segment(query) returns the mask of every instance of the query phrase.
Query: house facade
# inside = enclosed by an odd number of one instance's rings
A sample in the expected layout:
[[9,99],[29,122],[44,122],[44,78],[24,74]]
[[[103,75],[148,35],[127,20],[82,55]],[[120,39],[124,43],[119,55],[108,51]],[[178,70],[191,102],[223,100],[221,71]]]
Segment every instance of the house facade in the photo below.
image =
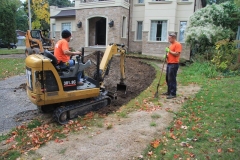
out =
[[67,29],[71,31],[73,36],[73,40],[70,45],[75,49],[80,49],[81,47],[92,48],[90,47],[99,48],[103,48],[110,43],[124,43],[128,48],[128,52],[135,52],[149,55],[162,56],[164,54],[165,47],[169,46],[168,39],[168,34],[171,32],[176,32],[178,41],[182,43],[183,47],[182,57],[188,60],[190,51],[184,44],[184,31],[187,25],[190,16],[198,9],[202,8],[204,5],[202,0],[129,0],[75,0],[75,7],[59,8],[52,6],[50,7],[51,25],[51,36],[55,38],[56,41],[60,39],[62,30]]

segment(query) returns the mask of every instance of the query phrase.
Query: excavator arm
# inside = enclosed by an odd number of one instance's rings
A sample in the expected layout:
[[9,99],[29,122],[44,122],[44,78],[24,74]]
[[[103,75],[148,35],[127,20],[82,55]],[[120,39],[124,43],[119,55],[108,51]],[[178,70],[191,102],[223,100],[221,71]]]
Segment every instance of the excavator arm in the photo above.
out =
[[110,66],[112,57],[117,54],[120,54],[120,71],[121,75],[120,82],[121,83],[117,84],[117,90],[125,91],[126,93],[126,88],[127,88],[125,84],[124,85],[125,75],[125,58],[126,50],[124,49],[124,45],[120,44],[109,44],[107,47],[99,67],[100,71],[100,76],[101,81],[100,82],[102,88],[103,86],[103,82],[105,75],[107,75],[109,71]]

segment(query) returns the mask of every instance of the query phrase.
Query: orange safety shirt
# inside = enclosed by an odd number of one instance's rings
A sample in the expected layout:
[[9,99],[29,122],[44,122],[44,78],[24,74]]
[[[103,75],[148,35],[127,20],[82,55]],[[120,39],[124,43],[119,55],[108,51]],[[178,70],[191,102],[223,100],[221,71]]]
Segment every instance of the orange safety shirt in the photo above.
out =
[[178,52],[179,54],[178,56],[175,56],[169,53],[168,54],[167,63],[179,63],[180,54],[181,53],[182,49],[182,46],[179,42],[175,41],[174,43],[169,46],[170,51],[174,52]]
[[65,54],[64,53],[65,50],[69,50],[69,45],[67,41],[68,40],[63,39],[59,40],[55,46],[54,50],[54,54],[58,61],[59,64],[61,61],[64,62],[64,63],[69,61],[70,60],[70,56]]

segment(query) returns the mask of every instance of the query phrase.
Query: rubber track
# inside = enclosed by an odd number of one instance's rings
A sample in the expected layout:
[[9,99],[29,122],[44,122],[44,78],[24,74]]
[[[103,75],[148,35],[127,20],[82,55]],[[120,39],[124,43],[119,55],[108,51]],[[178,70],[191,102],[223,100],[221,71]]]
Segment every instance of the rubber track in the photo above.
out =
[[[111,102],[111,98],[109,96],[101,95],[101,96],[94,98],[83,100],[81,100],[77,102],[70,102],[63,107],[58,107],[58,108],[54,110],[53,116],[55,120],[56,121],[60,124],[66,124],[70,119],[66,120],[68,121],[61,122],[60,123],[59,118],[62,113],[77,109],[78,108],[86,107],[86,106],[90,105],[90,106],[95,103],[97,102],[101,102],[101,101],[103,102],[106,98],[108,101],[108,106]],[[100,108],[104,107],[106,106],[102,106]],[[80,113],[79,115],[81,115]],[[75,117],[76,119],[76,116]]]

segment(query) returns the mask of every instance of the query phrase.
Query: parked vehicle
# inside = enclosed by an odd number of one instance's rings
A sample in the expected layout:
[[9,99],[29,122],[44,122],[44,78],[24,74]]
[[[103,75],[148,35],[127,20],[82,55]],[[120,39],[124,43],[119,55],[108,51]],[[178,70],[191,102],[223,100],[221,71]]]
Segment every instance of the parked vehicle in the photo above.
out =
[[0,48],[7,48],[16,49],[17,47],[17,45],[13,43],[10,43],[8,44],[0,40]]

